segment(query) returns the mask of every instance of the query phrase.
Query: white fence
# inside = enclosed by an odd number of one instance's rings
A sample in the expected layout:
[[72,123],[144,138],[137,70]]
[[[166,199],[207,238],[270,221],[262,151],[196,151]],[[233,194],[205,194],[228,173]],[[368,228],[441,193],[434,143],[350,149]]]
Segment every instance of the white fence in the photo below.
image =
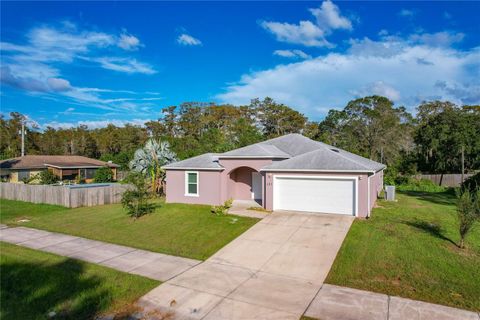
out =
[[17,183],[0,183],[0,199],[16,200],[28,202],[52,204],[73,208],[85,206],[92,206],[116,203],[120,203],[123,192],[130,186],[121,184],[114,184],[103,186],[91,186],[85,185],[81,187],[56,186],[48,185],[32,185]]

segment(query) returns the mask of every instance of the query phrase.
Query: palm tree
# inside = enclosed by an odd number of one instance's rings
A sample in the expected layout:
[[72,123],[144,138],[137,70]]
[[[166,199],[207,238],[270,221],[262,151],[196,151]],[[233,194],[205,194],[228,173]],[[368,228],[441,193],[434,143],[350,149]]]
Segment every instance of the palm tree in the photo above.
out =
[[170,146],[168,142],[164,141],[157,142],[155,139],[149,139],[143,148],[136,150],[133,160],[130,161],[129,166],[132,171],[139,172],[143,174],[151,180],[151,188],[152,192],[160,192],[161,188],[161,183],[164,179],[165,174],[161,167],[177,160],[176,154],[170,150]]

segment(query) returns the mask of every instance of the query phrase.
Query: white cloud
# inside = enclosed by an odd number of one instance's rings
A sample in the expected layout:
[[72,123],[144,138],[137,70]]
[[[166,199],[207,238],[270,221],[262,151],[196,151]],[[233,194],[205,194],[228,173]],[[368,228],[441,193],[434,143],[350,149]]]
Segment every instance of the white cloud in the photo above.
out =
[[282,57],[296,59],[309,59],[312,57],[301,50],[276,50],[272,53],[275,55]]
[[125,50],[131,50],[129,51],[137,50],[142,45],[137,37],[134,36],[126,33],[122,33],[119,38],[118,43],[117,45],[121,48]]
[[[309,60],[277,66],[273,68],[243,75],[238,83],[229,85],[224,93],[217,95],[217,99],[221,102],[236,104],[247,104],[252,98],[268,96],[293,107],[314,118],[322,117],[330,108],[343,108],[349,100],[364,94],[379,94],[386,95],[400,104],[412,107],[423,100],[434,99],[447,99],[459,104],[470,103],[479,103],[480,79],[478,72],[480,68],[480,47],[465,52],[449,48],[416,44],[407,39],[391,38],[378,41],[353,40],[351,50],[344,53],[332,53]],[[387,48],[380,55],[372,48]],[[444,86],[440,81],[448,81]]]
[[151,65],[137,61],[138,60],[130,58],[110,57],[99,57],[101,58],[89,59],[87,60],[99,62],[103,68],[116,71],[128,73],[136,73],[151,74],[155,74],[156,72]]
[[92,120],[88,121],[66,122],[59,122],[55,121],[44,123],[42,127],[44,128],[51,127],[57,129],[61,128],[65,129],[70,128],[77,127],[81,125],[84,125],[91,129],[103,128],[109,126],[107,125],[112,124],[118,127],[123,127],[127,124],[140,126],[144,126],[145,122],[151,121],[151,119],[139,119],[127,120],[114,119],[110,120]]
[[323,2],[319,8],[309,9],[311,13],[315,16],[318,26],[322,28],[327,30],[341,29],[352,30],[352,23],[347,17],[341,16],[339,8],[334,4],[328,0]]
[[0,80],[4,84],[28,91],[37,92],[64,92],[73,91],[78,94],[68,80],[62,78],[59,68],[64,64],[71,64],[77,59],[98,63],[102,68],[129,73],[153,74],[155,71],[152,66],[129,57],[119,57],[97,58],[106,50],[113,46],[117,45],[126,50],[132,50],[141,46],[140,40],[124,32],[119,36],[102,32],[86,30],[79,30],[76,25],[68,21],[64,21],[59,26],[43,25],[33,28],[25,34],[26,44],[20,44],[1,42],[0,47],[2,58],[1,75]]
[[403,9],[397,14],[402,17],[406,17],[410,18],[414,16],[415,15],[415,11],[407,9]]
[[382,81],[376,81],[376,82],[368,84],[363,88],[359,90],[352,90],[351,92],[354,96],[359,97],[367,96],[372,95],[378,95],[386,97],[395,102],[400,101],[400,95],[399,91],[394,88],[390,85]]
[[178,43],[185,46],[197,46],[202,44],[202,43],[199,39],[195,38],[192,36],[184,33],[179,36],[178,35],[177,42]]
[[411,41],[432,46],[437,46],[448,47],[456,43],[463,41],[465,34],[458,32],[454,32],[442,31],[444,32],[430,33],[424,33],[411,35],[410,38]]
[[72,87],[69,81],[64,79],[58,78],[48,78],[47,81],[47,83],[53,92],[54,91],[60,92],[63,91],[68,91],[72,89]]
[[352,24],[350,20],[340,14],[338,7],[329,0],[325,0],[319,8],[313,8],[309,9],[310,13],[315,17],[316,23],[307,20],[303,20],[296,24],[284,22],[268,21],[263,21],[260,25],[266,30],[275,35],[277,41],[285,42],[295,44],[299,44],[311,47],[335,47],[325,37],[337,29],[341,29],[352,30]]
[[325,38],[325,32],[313,23],[309,21],[300,21],[298,25],[289,23],[271,22],[264,21],[260,24],[263,28],[274,34],[278,41],[296,44],[300,44],[311,47],[333,47]]

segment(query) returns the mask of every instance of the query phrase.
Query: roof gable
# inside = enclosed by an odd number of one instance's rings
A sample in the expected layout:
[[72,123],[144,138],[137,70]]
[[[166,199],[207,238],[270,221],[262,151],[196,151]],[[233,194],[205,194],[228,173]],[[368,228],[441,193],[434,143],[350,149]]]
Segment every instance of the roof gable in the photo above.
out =
[[192,169],[223,170],[223,168],[218,162],[218,154],[212,153],[207,153],[201,155],[190,158],[163,166],[162,168],[167,169]]

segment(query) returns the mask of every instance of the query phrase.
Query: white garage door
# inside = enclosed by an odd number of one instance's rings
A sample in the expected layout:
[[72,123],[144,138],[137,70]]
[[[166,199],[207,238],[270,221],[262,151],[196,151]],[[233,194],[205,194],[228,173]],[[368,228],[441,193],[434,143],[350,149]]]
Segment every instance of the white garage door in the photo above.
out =
[[356,205],[356,178],[338,178],[298,177],[275,177],[274,182],[274,210],[288,210],[301,211],[355,215]]

